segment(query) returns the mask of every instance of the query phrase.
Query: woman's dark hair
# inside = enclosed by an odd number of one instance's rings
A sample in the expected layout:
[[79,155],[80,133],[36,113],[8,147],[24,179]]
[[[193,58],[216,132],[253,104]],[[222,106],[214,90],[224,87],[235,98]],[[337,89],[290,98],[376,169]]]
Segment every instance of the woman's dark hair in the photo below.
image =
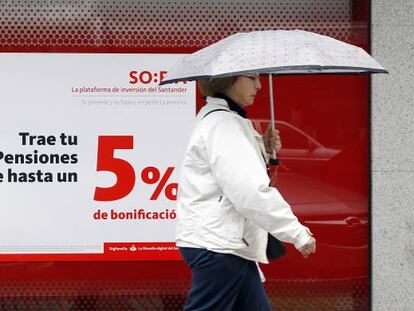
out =
[[199,83],[199,89],[203,97],[208,96],[213,96],[213,97],[220,93],[223,93],[235,83],[238,77],[234,76],[235,77],[221,78],[210,80],[200,80]]

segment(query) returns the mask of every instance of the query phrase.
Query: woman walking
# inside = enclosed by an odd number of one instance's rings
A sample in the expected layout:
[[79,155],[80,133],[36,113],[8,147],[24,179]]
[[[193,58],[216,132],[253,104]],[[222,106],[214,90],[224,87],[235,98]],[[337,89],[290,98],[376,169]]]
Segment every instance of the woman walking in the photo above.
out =
[[261,87],[259,75],[245,75],[236,77],[200,81],[200,89],[207,102],[197,115],[196,124],[186,151],[181,175],[177,211],[178,217],[176,243],[186,261],[192,270],[192,281],[191,288],[184,310],[247,310],[251,311],[272,310],[271,306],[263,288],[260,269],[257,263],[268,263],[266,248],[269,233],[281,241],[292,243],[305,258],[316,250],[316,242],[308,228],[302,225],[278,191],[269,185],[266,164],[272,149],[280,150],[281,146],[278,131],[267,130],[263,138],[255,131],[251,123],[247,118],[244,108],[254,103],[254,99]]

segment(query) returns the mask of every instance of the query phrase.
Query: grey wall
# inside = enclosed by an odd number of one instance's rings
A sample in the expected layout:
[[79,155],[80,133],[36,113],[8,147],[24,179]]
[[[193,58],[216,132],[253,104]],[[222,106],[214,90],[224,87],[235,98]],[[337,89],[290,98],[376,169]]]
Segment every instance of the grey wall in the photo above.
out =
[[372,187],[373,265],[373,310],[414,310],[414,98],[414,0],[372,0],[372,54],[390,73],[386,75],[374,75],[372,87]]

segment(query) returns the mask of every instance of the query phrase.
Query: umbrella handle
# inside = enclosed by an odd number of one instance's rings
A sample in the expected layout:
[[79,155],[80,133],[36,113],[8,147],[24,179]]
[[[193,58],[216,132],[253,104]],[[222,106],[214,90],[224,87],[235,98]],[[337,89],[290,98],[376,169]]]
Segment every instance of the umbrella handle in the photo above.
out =
[[[271,123],[271,127],[272,133],[275,129],[275,125],[274,127],[275,119],[274,107],[273,88],[273,84],[272,75],[270,72],[268,76],[269,80],[269,87],[270,107]],[[270,161],[269,159],[269,164],[272,165],[279,165],[279,159],[277,159],[276,150],[274,149],[272,149],[272,155]]]

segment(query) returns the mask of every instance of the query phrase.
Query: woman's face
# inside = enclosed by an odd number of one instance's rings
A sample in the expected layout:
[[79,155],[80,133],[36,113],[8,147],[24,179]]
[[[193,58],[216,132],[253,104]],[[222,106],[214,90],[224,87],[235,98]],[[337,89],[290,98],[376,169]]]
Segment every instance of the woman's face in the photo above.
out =
[[250,76],[244,75],[238,77],[235,83],[227,90],[226,95],[238,104],[243,107],[249,106],[253,104],[257,92],[261,89],[261,85],[260,80],[258,75],[252,75]]

